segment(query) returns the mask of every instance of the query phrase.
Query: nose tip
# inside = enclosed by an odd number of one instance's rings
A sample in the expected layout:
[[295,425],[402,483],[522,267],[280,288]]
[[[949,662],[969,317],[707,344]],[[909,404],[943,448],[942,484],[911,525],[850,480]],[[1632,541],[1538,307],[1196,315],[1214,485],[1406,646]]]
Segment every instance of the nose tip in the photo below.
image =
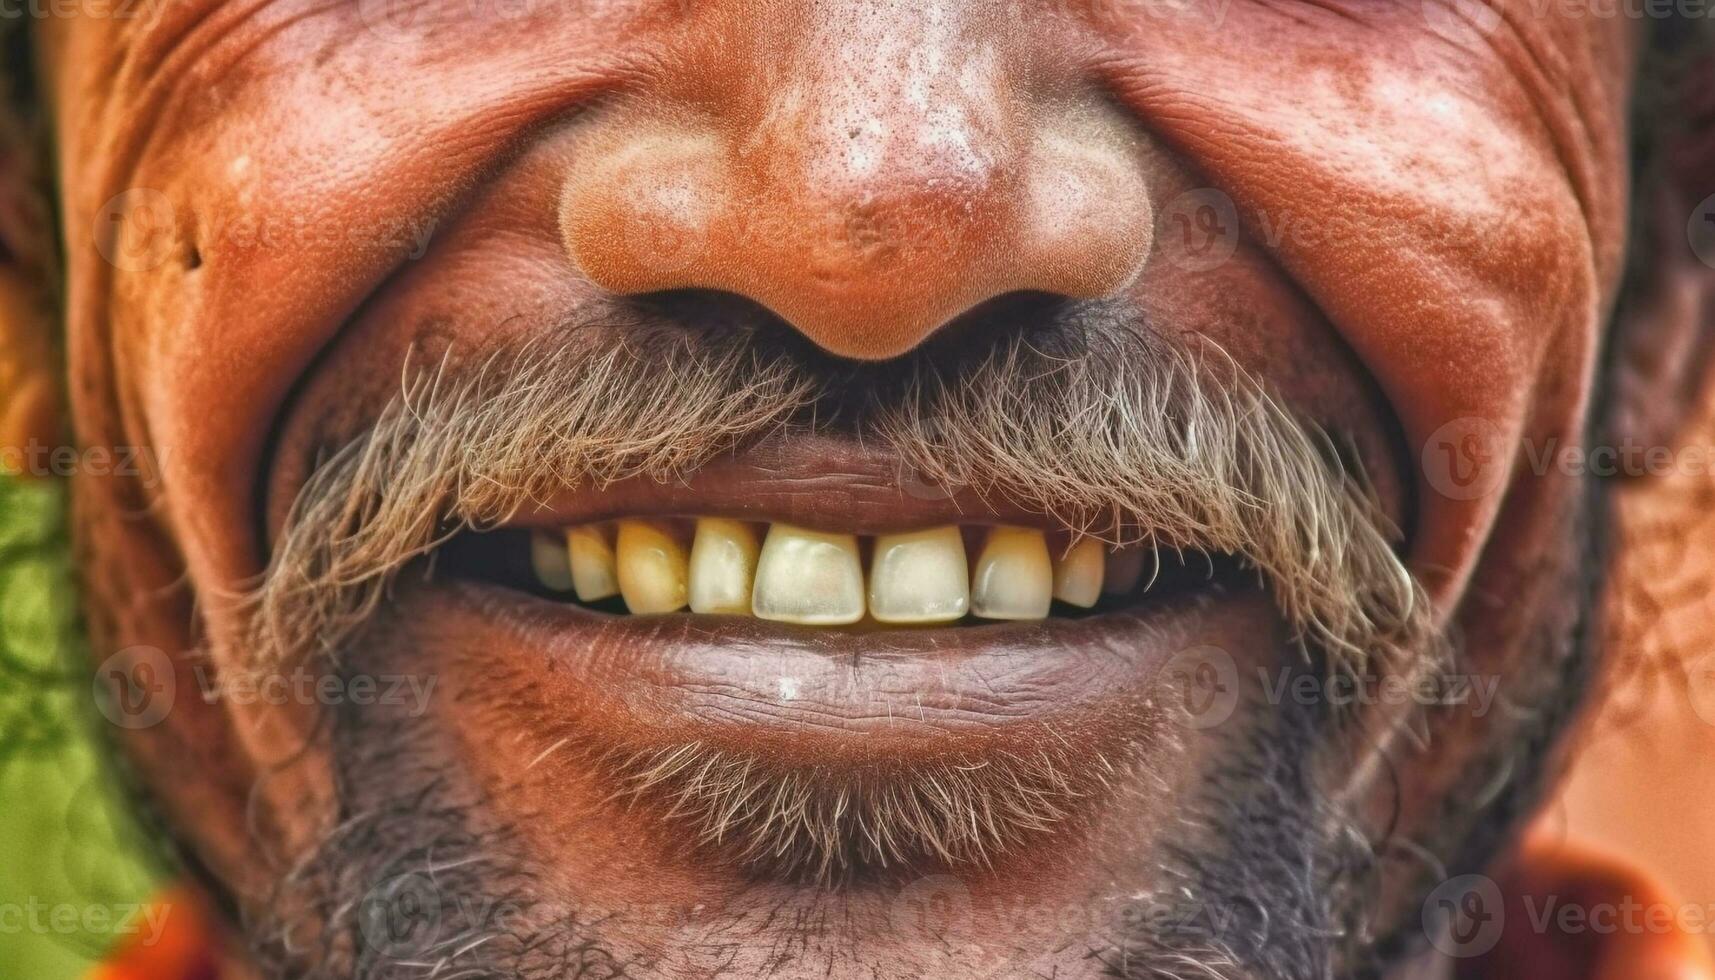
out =
[[751,129],[678,123],[647,126],[609,118],[610,132],[591,135],[563,189],[560,218],[567,251],[584,276],[620,295],[684,288],[723,289],[759,302],[830,353],[856,359],[884,359],[908,351],[965,311],[995,296],[1026,289],[1086,299],[1113,294],[1134,279],[1150,250],[1153,222],[1138,142],[1125,121],[1094,107],[1011,113],[1040,123],[1007,126],[966,121],[998,114],[992,103],[841,120],[831,133],[827,119],[773,111]]

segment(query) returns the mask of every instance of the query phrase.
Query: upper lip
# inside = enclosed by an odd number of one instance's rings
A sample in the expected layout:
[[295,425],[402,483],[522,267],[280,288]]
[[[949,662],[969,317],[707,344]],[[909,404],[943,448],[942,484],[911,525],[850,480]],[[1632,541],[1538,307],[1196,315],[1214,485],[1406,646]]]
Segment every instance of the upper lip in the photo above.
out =
[[[959,523],[1005,523],[1051,531],[1064,529],[1074,515],[1050,513],[1021,499],[1023,488],[944,486],[877,447],[836,435],[783,431],[757,440],[740,449],[717,457],[676,479],[633,477],[605,485],[587,484],[563,491],[511,515],[502,525],[527,528],[553,528],[622,517],[681,516],[716,516],[762,521],[782,521],[804,527],[864,535]],[[276,539],[290,514],[291,502],[308,474],[308,455],[299,464],[276,471],[268,512],[268,530]]]
[[1063,529],[1072,515],[1047,513],[1022,501],[1017,488],[945,486],[889,454],[836,435],[796,434],[768,437],[738,452],[720,456],[679,479],[663,480],[635,477],[605,486],[589,486],[568,490],[506,520],[508,526],[546,528],[626,517],[668,516],[718,516],[763,521],[782,521],[804,527],[866,535],[957,523],[1006,523],[1052,531]]

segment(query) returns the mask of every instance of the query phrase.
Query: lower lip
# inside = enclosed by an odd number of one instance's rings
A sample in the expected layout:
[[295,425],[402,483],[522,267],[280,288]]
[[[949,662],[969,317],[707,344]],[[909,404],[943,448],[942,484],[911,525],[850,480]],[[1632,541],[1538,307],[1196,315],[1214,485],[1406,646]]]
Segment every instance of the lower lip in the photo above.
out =
[[1164,669],[1181,650],[1212,645],[1229,652],[1238,664],[1267,656],[1281,641],[1279,618],[1261,591],[1211,588],[1096,616],[950,628],[859,631],[808,628],[735,617],[605,615],[483,583],[447,580],[428,587],[429,595],[400,595],[400,612],[441,634],[482,640],[457,654],[473,670],[502,668],[527,683],[551,717],[518,719],[528,729],[567,731],[613,748],[640,749],[699,741],[819,763],[897,758],[998,745],[1017,751],[1044,737],[1063,738],[1066,731],[1127,738],[1158,711]]

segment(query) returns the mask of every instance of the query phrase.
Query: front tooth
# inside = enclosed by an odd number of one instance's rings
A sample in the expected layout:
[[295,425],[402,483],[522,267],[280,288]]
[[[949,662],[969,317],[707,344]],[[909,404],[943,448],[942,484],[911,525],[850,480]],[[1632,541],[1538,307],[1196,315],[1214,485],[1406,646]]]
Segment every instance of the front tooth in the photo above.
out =
[[807,625],[838,625],[858,622],[864,615],[864,581],[856,538],[849,534],[827,534],[778,523],[770,527],[758,563],[751,609],[758,618]]
[[530,536],[532,566],[537,579],[544,587],[557,592],[571,592],[574,586],[567,548],[557,533],[535,531]]
[[1135,590],[1141,580],[1145,556],[1142,547],[1130,547],[1107,554],[1105,562],[1105,580],[1103,590],[1109,594],[1128,594]]
[[675,537],[659,526],[641,520],[620,520],[617,549],[618,585],[629,611],[634,614],[669,613],[684,607],[687,601],[688,562],[685,550]]
[[751,610],[751,593],[759,552],[757,537],[751,525],[738,521],[716,518],[698,519],[690,555],[689,588],[689,606],[693,612],[701,614],[749,614]]
[[891,623],[927,623],[960,620],[969,609],[969,574],[963,539],[957,526],[947,526],[915,532],[877,536],[871,567],[869,591],[869,612],[877,621]]
[[977,616],[992,619],[1037,619],[1046,617],[1050,607],[1053,583],[1052,565],[1043,532],[1033,529],[1000,526],[991,529],[977,562],[971,587],[971,612]]
[[614,549],[604,528],[593,524],[571,528],[566,535],[566,550],[569,555],[570,578],[579,600],[583,602],[595,602],[619,594],[620,588],[618,582]]
[[1100,599],[1104,578],[1104,557],[1102,544],[1093,538],[1083,537],[1055,562],[1053,568],[1053,598],[1081,608],[1090,608]]

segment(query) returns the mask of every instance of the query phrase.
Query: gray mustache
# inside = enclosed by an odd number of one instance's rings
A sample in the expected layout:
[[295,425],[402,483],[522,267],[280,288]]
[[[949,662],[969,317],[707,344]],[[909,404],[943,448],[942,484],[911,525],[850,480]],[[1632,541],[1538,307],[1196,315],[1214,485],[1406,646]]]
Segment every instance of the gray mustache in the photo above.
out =
[[1257,570],[1298,638],[1352,668],[1392,651],[1416,649],[1430,629],[1426,600],[1391,545],[1395,534],[1361,474],[1351,471],[1327,434],[1288,411],[1230,359],[1214,350],[1194,350],[1134,327],[1092,320],[1007,332],[985,344],[930,348],[878,366],[835,362],[747,325],[713,331],[585,326],[456,367],[449,362],[416,370],[366,432],[318,465],[297,495],[263,579],[249,597],[256,667],[271,667],[296,657],[331,655],[375,611],[393,574],[461,530],[491,527],[559,493],[637,478],[680,480],[708,461],[783,430],[842,430],[895,454],[903,468],[929,483],[1009,499],[1104,540],[1234,555]]

